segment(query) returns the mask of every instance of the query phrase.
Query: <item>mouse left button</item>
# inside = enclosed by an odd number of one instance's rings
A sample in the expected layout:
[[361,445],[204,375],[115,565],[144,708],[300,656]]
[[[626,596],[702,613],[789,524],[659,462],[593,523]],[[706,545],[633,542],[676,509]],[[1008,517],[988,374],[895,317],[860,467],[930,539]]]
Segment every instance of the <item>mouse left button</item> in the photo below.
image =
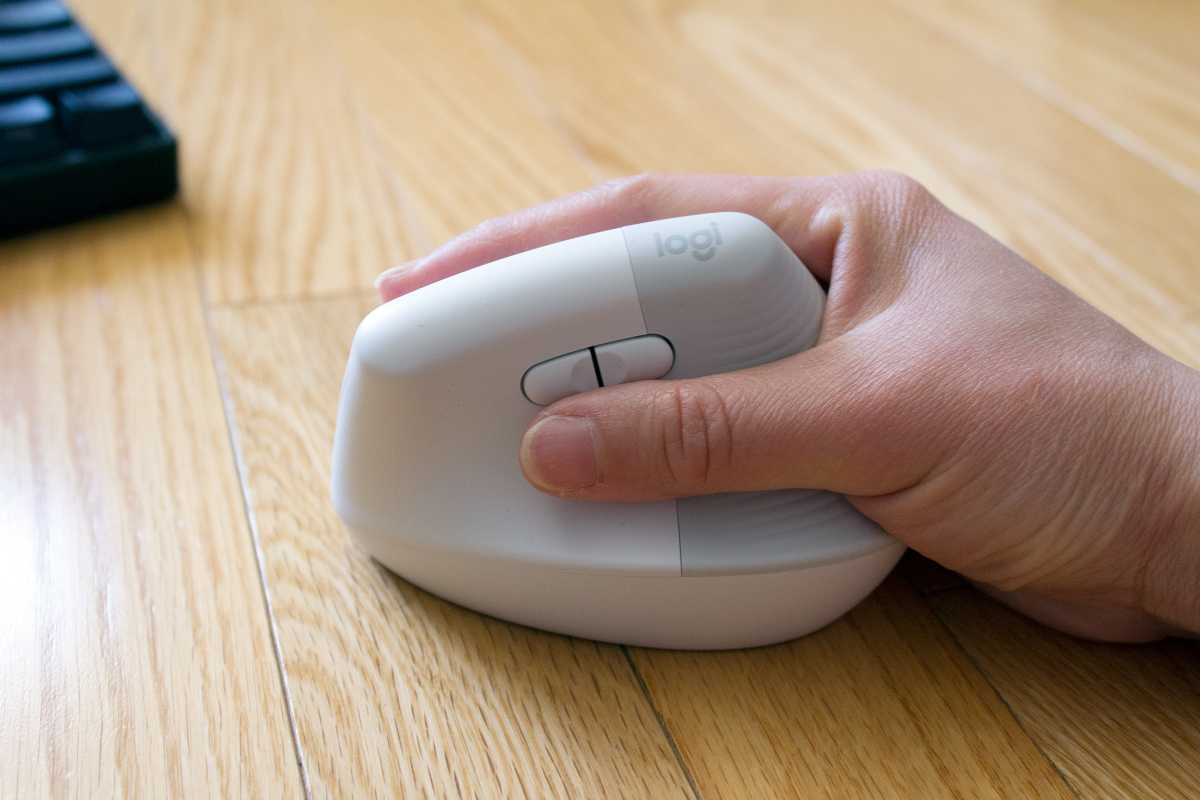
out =
[[528,400],[538,405],[547,405],[566,396],[599,388],[599,382],[591,352],[585,348],[535,365],[527,370],[522,379],[522,390]]

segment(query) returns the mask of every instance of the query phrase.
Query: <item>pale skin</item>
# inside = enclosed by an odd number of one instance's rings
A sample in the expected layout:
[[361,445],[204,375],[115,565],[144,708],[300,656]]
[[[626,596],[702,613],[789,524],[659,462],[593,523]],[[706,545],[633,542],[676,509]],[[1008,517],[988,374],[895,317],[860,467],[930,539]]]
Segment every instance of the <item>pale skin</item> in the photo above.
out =
[[823,178],[653,175],[620,180],[486,223],[414,263],[381,275],[379,286],[384,301],[503,256],[574,236],[649,220],[721,210],[746,212],[762,219],[781,236],[829,291],[820,341],[812,350],[750,370],[690,380],[652,381],[607,388],[561,400],[536,416],[517,455],[527,478],[541,490],[578,500],[639,501],[730,491],[812,487],[840,492],[889,533],[1036,620],[1074,635],[1110,641],[1143,641],[1200,631],[1200,374],[1155,350],[947,208],[911,179],[888,172]]

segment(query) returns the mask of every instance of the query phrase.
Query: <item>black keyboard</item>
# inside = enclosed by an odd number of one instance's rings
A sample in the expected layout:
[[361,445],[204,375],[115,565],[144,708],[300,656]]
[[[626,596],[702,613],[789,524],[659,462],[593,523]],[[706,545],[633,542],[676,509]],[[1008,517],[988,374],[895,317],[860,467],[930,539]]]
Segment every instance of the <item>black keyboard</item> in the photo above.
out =
[[7,236],[169,198],[177,191],[176,143],[173,134],[151,110],[59,0],[0,0],[0,236]]

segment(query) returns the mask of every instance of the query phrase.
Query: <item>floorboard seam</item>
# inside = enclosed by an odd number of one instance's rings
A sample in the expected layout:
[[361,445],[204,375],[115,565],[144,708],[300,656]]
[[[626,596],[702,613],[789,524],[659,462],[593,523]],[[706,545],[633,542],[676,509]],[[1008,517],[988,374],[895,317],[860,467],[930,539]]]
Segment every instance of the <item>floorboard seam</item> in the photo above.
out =
[[[312,792],[306,761],[298,728],[272,602],[267,580],[264,554],[259,530],[249,494],[247,471],[237,431],[236,419],[223,355],[217,340],[203,274],[197,265],[196,272],[197,288],[212,368],[214,372],[226,425],[227,440],[230,447],[244,515],[247,524],[255,560],[273,654],[275,660],[296,761],[305,798],[312,800]],[[198,265],[200,260],[188,225],[187,235]]]
[[[1054,771],[1075,798],[1083,797],[1074,783],[1063,771],[1056,760],[1049,755],[1026,727],[1020,717],[997,686],[993,683],[988,673],[968,649],[954,630],[945,621],[940,611],[925,598],[921,598],[929,609],[932,616],[943,629],[966,660],[983,679],[1018,727],[1038,753]],[[943,589],[935,594],[941,595],[978,590],[969,586]]]
[[658,707],[654,701],[647,685],[636,664],[628,647],[621,644],[621,650],[624,655],[633,676],[646,701],[649,705],[670,748],[691,789],[693,797],[697,800],[702,800],[702,795],[688,765],[685,761],[675,739]]

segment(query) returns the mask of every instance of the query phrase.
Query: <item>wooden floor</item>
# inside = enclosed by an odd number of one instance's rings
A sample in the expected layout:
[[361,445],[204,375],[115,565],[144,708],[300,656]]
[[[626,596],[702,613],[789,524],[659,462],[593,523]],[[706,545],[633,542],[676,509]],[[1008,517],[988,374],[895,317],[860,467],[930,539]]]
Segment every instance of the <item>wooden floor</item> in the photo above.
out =
[[1193,2],[922,0],[811,2],[428,2],[261,0],[75,0],[82,17],[181,135],[184,193],[179,203],[0,244],[0,796],[102,796],[885,797],[1200,797],[1200,648],[1193,642],[1117,648],[1057,636],[995,605],[930,565],[910,558],[864,605],[825,631],[780,647],[720,654],[672,653],[593,644],[508,625],[448,605],[387,574],[352,544],[328,503],[329,454],[340,375],[355,324],[373,304],[373,275],[486,218],[617,175],[651,169],[820,174],[883,165],[911,172],[952,205],[1159,348],[1200,367],[1200,6]]

